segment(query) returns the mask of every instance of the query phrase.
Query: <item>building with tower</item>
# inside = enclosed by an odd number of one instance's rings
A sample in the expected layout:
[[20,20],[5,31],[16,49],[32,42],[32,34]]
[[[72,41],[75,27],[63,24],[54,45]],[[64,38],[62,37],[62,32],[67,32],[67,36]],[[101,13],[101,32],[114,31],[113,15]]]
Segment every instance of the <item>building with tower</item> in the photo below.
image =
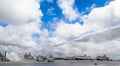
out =
[[33,57],[30,52],[29,53],[25,53],[24,58],[26,60],[33,60]]

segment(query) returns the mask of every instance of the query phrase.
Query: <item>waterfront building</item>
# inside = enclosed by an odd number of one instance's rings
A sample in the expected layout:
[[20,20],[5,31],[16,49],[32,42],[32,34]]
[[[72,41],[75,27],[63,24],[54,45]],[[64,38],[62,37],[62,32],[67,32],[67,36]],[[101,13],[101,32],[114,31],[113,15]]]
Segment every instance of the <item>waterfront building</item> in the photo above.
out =
[[0,62],[3,56],[0,52]]
[[45,61],[47,58],[43,56],[39,56],[35,55],[34,56],[29,52],[30,53],[25,53],[24,58],[25,60],[32,61]]
[[1,52],[0,55],[0,61],[10,61],[10,60],[6,58],[6,51],[4,56]]
[[31,55],[30,51],[28,54],[26,53],[25,52],[24,59],[29,60],[33,60],[35,58]]
[[103,60],[109,61],[109,56],[108,58],[105,54],[104,56],[98,56],[97,55],[96,60],[98,60],[105,61]]

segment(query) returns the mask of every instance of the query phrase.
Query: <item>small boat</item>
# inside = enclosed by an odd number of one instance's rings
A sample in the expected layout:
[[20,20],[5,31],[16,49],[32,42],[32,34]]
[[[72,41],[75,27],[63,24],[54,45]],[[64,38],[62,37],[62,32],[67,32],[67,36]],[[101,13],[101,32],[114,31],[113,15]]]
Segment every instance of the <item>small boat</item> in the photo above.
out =
[[94,65],[99,65],[96,63],[94,63]]

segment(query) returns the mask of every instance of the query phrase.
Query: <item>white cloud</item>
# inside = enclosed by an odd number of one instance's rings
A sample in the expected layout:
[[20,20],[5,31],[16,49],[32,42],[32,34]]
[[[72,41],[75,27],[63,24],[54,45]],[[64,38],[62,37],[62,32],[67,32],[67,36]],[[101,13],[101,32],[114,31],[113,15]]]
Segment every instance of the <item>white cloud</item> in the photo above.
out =
[[36,22],[30,22],[32,23],[28,23],[21,25],[17,26],[11,25],[9,25],[5,28],[1,27],[0,36],[1,36],[0,39],[0,43],[3,45],[12,45],[24,47],[30,47],[31,45],[31,47],[36,45],[36,44],[32,37],[32,34],[36,33],[40,34],[39,24],[34,23]]
[[0,20],[1,20],[7,23],[8,24],[15,24],[16,25],[17,24],[18,25],[22,23],[25,23],[31,20],[39,20],[39,17],[43,16],[42,15],[42,13],[39,9],[40,7],[39,3],[34,0],[0,0]]
[[62,9],[62,13],[69,21],[73,21],[77,19],[80,19],[81,18],[80,13],[76,10],[78,9],[74,8],[74,4],[75,0],[58,0],[58,6]]
[[[67,24],[63,21],[61,21],[56,28],[56,30],[54,34],[55,36],[60,37],[64,39],[70,39],[80,36],[80,34],[84,33],[88,31],[89,30],[85,28],[87,27],[82,26],[78,23],[74,24]],[[85,31],[85,29],[86,29],[86,30]]]
[[114,26],[115,25],[120,24],[119,20],[120,22],[120,16],[118,15],[120,10],[119,7],[120,9],[119,5],[120,1],[114,1],[104,7],[96,8],[91,11],[89,15],[87,15],[87,19],[84,19],[84,22],[89,24],[90,25],[95,24],[94,27],[97,28],[102,27],[106,27],[107,26],[108,27],[112,25]]

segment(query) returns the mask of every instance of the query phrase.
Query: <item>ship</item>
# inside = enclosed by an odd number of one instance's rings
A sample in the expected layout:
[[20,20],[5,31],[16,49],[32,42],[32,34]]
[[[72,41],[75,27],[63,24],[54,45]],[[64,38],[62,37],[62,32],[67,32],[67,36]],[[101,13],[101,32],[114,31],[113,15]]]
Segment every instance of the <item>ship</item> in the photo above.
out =
[[64,60],[75,60],[75,58],[73,57],[68,57],[64,58]]
[[37,61],[40,62],[44,62],[46,59],[46,57],[42,56],[37,56]]
[[104,56],[97,56],[96,59],[101,61],[105,61],[103,60],[108,61],[109,61],[109,56],[108,58],[105,54]]
[[52,55],[50,55],[47,59],[48,62],[54,62],[54,59]]
[[91,57],[90,56],[86,56],[86,54],[83,56],[78,56],[74,58],[77,60],[91,60]]

